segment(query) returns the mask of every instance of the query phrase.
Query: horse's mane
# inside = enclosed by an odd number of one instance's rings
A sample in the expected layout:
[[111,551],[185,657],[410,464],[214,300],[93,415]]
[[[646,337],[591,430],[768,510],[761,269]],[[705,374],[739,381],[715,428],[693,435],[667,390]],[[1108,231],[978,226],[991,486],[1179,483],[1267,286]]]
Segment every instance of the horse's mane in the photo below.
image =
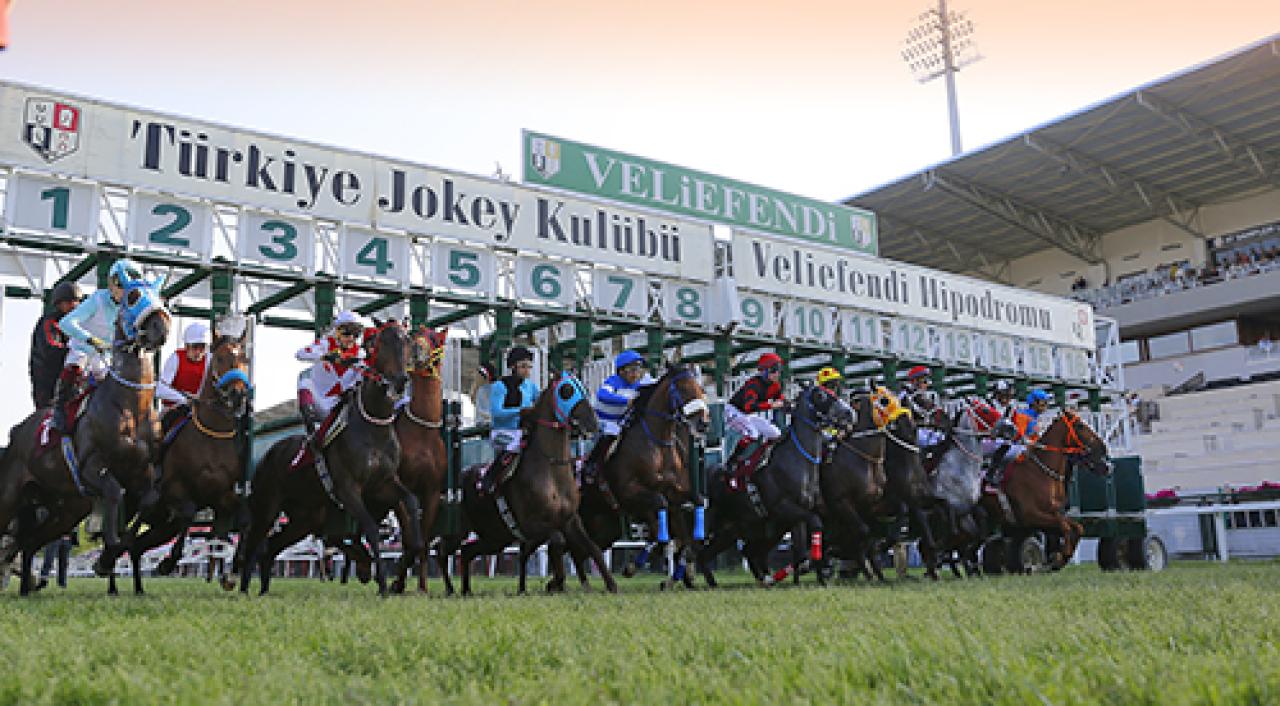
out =
[[638,392],[637,397],[633,400],[620,424],[620,428],[624,431],[631,426],[639,416],[639,412],[645,409],[657,391],[676,374],[687,369],[688,365],[675,364],[668,367],[662,376],[650,383],[637,387]]

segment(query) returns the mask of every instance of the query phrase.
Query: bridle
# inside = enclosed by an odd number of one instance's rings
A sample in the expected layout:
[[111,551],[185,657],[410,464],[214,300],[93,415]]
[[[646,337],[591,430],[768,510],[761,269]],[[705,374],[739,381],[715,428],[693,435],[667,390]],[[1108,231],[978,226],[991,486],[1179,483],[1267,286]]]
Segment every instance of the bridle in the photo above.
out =
[[387,426],[394,422],[396,415],[394,405],[404,390],[395,390],[397,384],[376,368],[378,351],[382,335],[391,330],[403,330],[399,322],[393,319],[382,324],[375,329],[373,335],[373,344],[368,359],[362,364],[358,364],[357,368],[362,376],[362,381],[356,387],[360,387],[367,381],[371,381],[379,385],[387,399],[393,403],[393,409],[390,415],[386,417],[375,417],[367,411],[363,397],[359,390],[353,389],[357,403],[357,408],[362,418],[367,422],[376,426]]
[[692,425],[691,418],[707,410],[706,400],[701,396],[686,400],[678,388],[678,383],[696,377],[690,368],[683,368],[669,377],[667,388],[668,405],[665,413],[653,410],[649,404],[639,414],[640,425],[651,443],[664,448],[673,446],[675,442],[673,434],[669,433],[666,439],[658,439],[649,426],[647,417],[653,416],[664,421],[682,423],[690,428],[691,433],[697,433]]
[[[217,397],[217,402],[233,420],[241,420],[247,412],[247,400],[253,389],[246,372],[240,365],[235,364],[212,381],[212,387]],[[198,408],[205,401],[198,398],[190,398],[192,423],[200,432],[212,438],[222,440],[234,438],[240,429],[238,424],[228,431],[217,431],[207,426],[199,417]],[[232,402],[230,384],[240,381],[245,387],[246,395],[237,408]],[[231,354],[239,360],[237,353],[232,349]],[[215,351],[211,350],[207,355],[214,357]],[[208,374],[214,374],[211,365]],[[234,343],[227,343],[226,346],[234,346]]]
[[[407,371],[412,375],[428,379],[438,379],[442,377],[443,360],[445,352],[444,341],[445,336],[422,327],[413,338],[411,356]],[[401,410],[413,424],[429,429],[442,429],[444,420],[433,422],[418,417],[412,412],[411,404],[405,404]],[[424,347],[428,352],[425,357],[418,354]]]
[[[814,386],[805,390],[800,397],[808,415],[796,414],[793,423],[790,427],[790,439],[802,456],[810,463],[821,465],[821,447],[817,454],[812,454],[805,449],[796,432],[796,422],[803,424],[808,428],[815,430],[821,436],[825,427],[831,426],[835,420],[830,412],[830,408],[836,405],[848,405],[836,396],[820,386]],[[823,395],[825,399],[830,399],[831,403],[826,411],[819,410],[813,402],[813,396],[818,394]]]

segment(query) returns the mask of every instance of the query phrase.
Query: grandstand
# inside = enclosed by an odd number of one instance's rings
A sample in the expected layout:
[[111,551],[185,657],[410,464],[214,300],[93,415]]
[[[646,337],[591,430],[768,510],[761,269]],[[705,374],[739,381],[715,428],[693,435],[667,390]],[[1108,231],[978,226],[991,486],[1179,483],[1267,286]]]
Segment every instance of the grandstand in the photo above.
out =
[[1142,455],[1148,490],[1210,491],[1280,480],[1280,202],[1280,37],[1280,33],[1257,43],[845,200],[878,213],[883,256],[1092,302],[1098,315],[1116,320],[1122,345],[1125,382],[1143,424],[1132,449]]

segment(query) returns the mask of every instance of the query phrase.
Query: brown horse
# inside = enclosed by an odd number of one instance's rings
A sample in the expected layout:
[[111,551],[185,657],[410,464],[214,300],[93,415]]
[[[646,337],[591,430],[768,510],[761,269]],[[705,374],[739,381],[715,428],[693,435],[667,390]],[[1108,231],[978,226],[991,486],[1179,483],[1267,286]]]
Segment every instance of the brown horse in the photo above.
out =
[[[159,425],[152,408],[155,383],[153,354],[167,339],[171,322],[169,314],[160,304],[158,284],[137,282],[126,286],[125,300],[141,319],[127,322],[134,335],[126,335],[125,306],[116,322],[109,373],[90,394],[84,414],[72,433],[76,463],[74,471],[55,441],[49,449],[37,449],[50,410],[38,410],[11,430],[10,443],[0,463],[0,532],[18,519],[17,538],[0,562],[7,563],[16,551],[23,551],[22,595],[28,594],[31,563],[39,548],[68,532],[92,510],[92,495],[100,495],[104,505],[104,553],[94,567],[99,575],[112,575],[114,566],[102,560],[109,555],[118,556],[122,546],[118,526],[122,508],[126,517],[132,517],[147,493],[153,489],[153,467],[159,440]],[[115,593],[114,579],[108,589]]]
[[[294,435],[276,442],[260,461],[250,497],[251,519],[238,547],[232,571],[240,571],[240,590],[247,594],[255,557],[258,564],[262,594],[268,593],[273,560],[280,552],[310,534],[322,535],[330,513],[347,512],[358,522],[374,567],[380,594],[386,594],[387,586],[379,550],[379,522],[366,506],[365,490],[386,482],[397,488],[401,498],[395,509],[405,538],[405,555],[415,559],[419,551],[417,499],[394,477],[400,462],[400,446],[392,427],[396,417],[395,403],[402,397],[408,382],[407,365],[408,335],[400,323],[393,321],[380,325],[374,335],[373,352],[363,379],[344,394],[338,415],[346,418],[346,426],[322,452],[332,480],[332,492],[328,491],[314,462],[295,469],[292,462],[299,454],[305,442],[303,435]],[[268,538],[282,510],[289,523]],[[232,579],[224,576],[223,588],[232,588]]]
[[[221,335],[214,341],[201,387],[185,413],[179,410],[166,418],[166,431],[170,424],[183,423],[161,455],[160,501],[140,517],[149,528],[139,535],[134,527],[126,539],[132,545],[130,554],[136,559],[150,549],[177,538],[168,556],[159,566],[159,573],[167,575],[172,572],[182,555],[187,531],[200,508],[212,508],[219,518],[234,517],[242,506],[235,485],[243,479],[242,449],[246,441],[240,433],[242,419],[247,414],[250,389],[248,376],[249,360],[245,349],[247,330],[238,337]],[[135,593],[143,594],[141,571],[135,560],[133,576]]]
[[519,593],[526,591],[526,567],[529,556],[544,543],[549,543],[549,557],[554,576],[547,586],[549,592],[563,592],[566,575],[563,559],[566,545],[577,546],[590,555],[602,575],[609,591],[616,592],[616,583],[605,564],[600,550],[587,535],[577,513],[580,497],[574,474],[570,443],[573,434],[595,434],[598,429],[598,420],[582,383],[569,373],[562,373],[539,396],[534,405],[522,414],[527,442],[513,476],[491,494],[481,495],[477,487],[478,476],[487,464],[470,467],[463,474],[463,507],[469,528],[477,534],[478,539],[462,544],[467,527],[459,534],[446,538],[440,556],[451,557],[461,544],[462,594],[471,595],[470,569],[473,559],[481,555],[501,553],[513,541],[519,544]]
[[1072,558],[1084,529],[1065,514],[1070,462],[1076,460],[1095,473],[1109,476],[1110,468],[1106,443],[1073,410],[1062,410],[1037,442],[1030,444],[1026,452],[1011,463],[1005,473],[1004,488],[1012,510],[1012,518],[1005,513],[996,494],[984,494],[983,504],[988,516],[999,520],[1007,535],[1027,530],[1040,530],[1059,533],[1064,542],[1051,558],[1052,568],[1061,568]]
[[[689,435],[681,432],[688,429],[703,435],[709,422],[709,413],[704,392],[695,369],[685,365],[672,366],[656,383],[642,388],[632,406],[614,450],[602,469],[601,476],[618,504],[616,508],[602,487],[594,485],[584,486],[579,514],[592,540],[604,551],[622,536],[623,515],[644,521],[648,525],[650,541],[665,545],[668,556],[668,578],[663,587],[670,587],[677,578],[677,554],[684,560],[692,559],[694,541],[692,529],[681,510],[688,503],[698,504],[701,499],[693,497],[688,466]],[[571,553],[580,581],[587,585],[586,553],[580,550]],[[681,577],[689,586],[692,582],[692,573],[684,570]],[[669,535],[675,542],[662,541]]]
[[822,515],[829,532],[824,536],[824,554],[853,561],[857,572],[872,577],[867,568],[869,563],[873,570],[878,571],[875,534],[871,525],[876,522],[875,508],[883,499],[887,482],[885,464],[887,440],[875,423],[870,395],[854,395],[850,400],[855,416],[855,426],[838,434],[820,469],[820,483],[823,501]]

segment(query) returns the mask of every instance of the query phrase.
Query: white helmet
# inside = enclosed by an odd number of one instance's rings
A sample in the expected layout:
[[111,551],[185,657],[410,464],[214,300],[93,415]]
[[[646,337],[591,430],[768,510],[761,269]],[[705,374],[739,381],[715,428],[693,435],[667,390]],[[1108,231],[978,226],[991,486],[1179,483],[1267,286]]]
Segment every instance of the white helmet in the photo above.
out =
[[194,344],[203,344],[208,345],[210,342],[210,332],[208,326],[201,322],[194,322],[187,326],[184,332],[183,340],[185,344],[189,345]]
[[346,325],[357,325],[363,327],[364,323],[361,317],[353,311],[345,310],[339,313],[334,320],[333,325],[336,327]]

